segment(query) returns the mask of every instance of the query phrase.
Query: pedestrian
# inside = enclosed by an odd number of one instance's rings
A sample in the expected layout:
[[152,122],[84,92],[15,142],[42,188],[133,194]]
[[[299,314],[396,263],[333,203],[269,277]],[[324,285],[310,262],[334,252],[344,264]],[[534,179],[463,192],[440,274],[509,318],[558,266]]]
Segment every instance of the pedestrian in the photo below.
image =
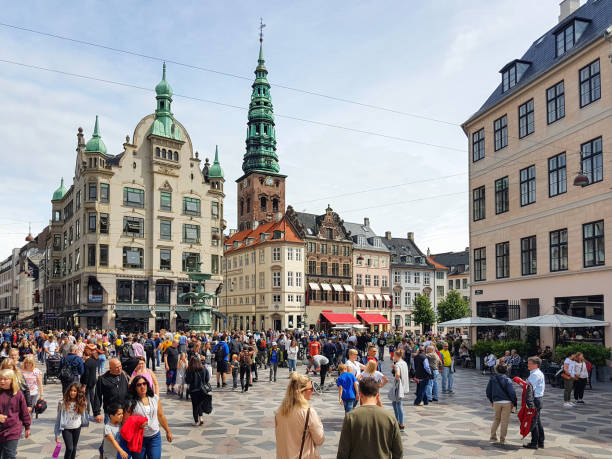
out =
[[419,406],[428,405],[429,402],[426,395],[426,389],[428,381],[431,376],[431,371],[429,367],[429,362],[425,354],[425,348],[420,347],[417,354],[414,358],[415,379],[417,382],[417,391],[414,403],[415,406]]
[[297,362],[297,358],[299,350],[299,348],[295,339],[292,339],[288,348],[287,353],[287,358],[289,373],[296,371]]
[[397,393],[397,398],[392,400],[392,404],[394,411],[395,417],[399,425],[400,430],[403,431],[405,427],[404,421],[403,404],[403,399],[409,392],[409,382],[410,380],[408,367],[403,355],[404,351],[401,349],[397,349],[394,354],[394,362],[392,370],[394,377],[394,384],[401,384],[401,392]]
[[226,387],[226,375],[229,370],[229,347],[226,341],[226,337],[222,336],[219,342],[215,346],[213,350],[213,355],[214,353],[217,369],[217,373],[216,377],[217,383],[217,388],[221,387]]
[[[121,363],[118,358],[109,359],[109,370],[99,377],[96,384],[95,396],[93,406],[93,410],[96,422],[102,422],[103,418],[106,424],[109,419],[108,408],[112,403],[117,403],[123,406],[127,400],[129,378],[122,369]],[[101,415],[102,408],[104,411],[104,416]]]
[[566,357],[563,363],[563,367],[561,377],[564,383],[564,407],[572,407],[575,405],[571,401],[571,396],[574,386],[575,377],[574,370],[574,360],[577,352],[573,352],[568,356]]
[[313,374],[320,373],[320,380],[321,388],[324,387],[326,375],[329,368],[329,362],[328,358],[322,355],[310,355],[308,358],[309,363],[307,367],[306,373],[312,372]]
[[358,349],[348,349],[348,359],[346,362],[348,369],[354,374],[357,379],[362,370],[365,369],[365,365],[364,365],[358,361]]
[[80,390],[80,383],[73,382],[69,384],[66,391],[64,392],[63,399],[59,401],[56,420],[54,430],[56,443],[59,443],[60,433],[64,441],[65,447],[64,459],[75,459],[81,428],[89,426],[89,419],[87,411],[87,402],[85,392]]
[[269,382],[272,382],[273,378],[275,383],[276,381],[277,370],[282,358],[281,352],[278,348],[277,342],[273,342],[272,347],[268,350],[267,357],[268,365],[270,369]]
[[582,352],[578,352],[575,357],[574,366],[575,381],[574,384],[574,398],[576,403],[580,404],[584,404],[583,400],[585,387],[589,380],[589,373],[588,362],[586,361]]
[[492,351],[491,351],[488,356],[487,355],[484,359],[485,369],[484,367],[482,371],[482,375],[484,376],[487,369],[490,375],[494,374],[494,370],[496,363],[496,357]]
[[253,363],[253,348],[249,346],[248,348],[243,348],[239,356],[240,376],[240,381],[242,392],[246,392],[251,384],[251,370]]
[[275,416],[276,459],[294,459],[300,457],[304,459],[317,459],[321,457],[318,448],[323,444],[325,439],[323,425],[315,409],[309,405],[313,389],[311,380],[305,375],[294,372],[290,374],[290,380],[283,400]]
[[378,338],[377,340],[378,352],[378,360],[382,362],[383,360],[384,362],[384,355],[385,347],[387,343],[385,336],[381,333]]
[[178,340],[173,340],[170,346],[167,347],[164,354],[164,361],[166,373],[166,379],[167,393],[172,394],[176,393],[175,390],[179,354],[178,349]]
[[517,399],[515,391],[511,381],[507,375],[507,366],[501,363],[496,366],[496,375],[491,375],[486,390],[486,395],[494,410],[494,420],[491,427],[490,438],[490,442],[497,443],[497,430],[501,423],[499,441],[499,445],[504,445],[506,437],[510,415],[513,407],[517,407]]
[[114,403],[109,406],[108,411],[110,418],[109,422],[104,427],[103,450],[103,459],[117,459],[117,454],[123,459],[128,459],[128,453],[121,448],[118,441],[119,434],[124,414],[123,409],[120,404]]
[[453,388],[454,358],[454,353],[451,349],[450,351],[448,342],[444,342],[442,350],[440,352],[442,356],[442,393],[453,393],[452,386]]
[[84,359],[84,371],[80,381],[85,388],[87,403],[87,410],[88,415],[91,407],[93,413],[93,401],[95,397],[95,388],[97,380],[97,370],[98,368],[97,351],[92,351],[86,347],[83,353]]
[[431,372],[431,375],[427,382],[426,391],[426,395],[429,402],[438,402],[438,380],[439,370],[442,364],[440,359],[435,351],[435,347],[433,345],[429,345],[426,349],[427,353],[426,354]]
[[9,369],[13,371],[18,384],[20,390],[23,394],[27,405],[30,412],[32,411],[32,402],[30,394],[28,385],[25,380],[20,370],[16,361],[10,358],[6,358],[0,366],[0,370]]
[[0,375],[0,458],[12,459],[16,457],[18,443],[22,433],[25,428],[25,439],[29,438],[30,432],[31,418],[25,398],[19,387],[16,373],[12,370],[8,369],[1,369]]
[[212,412],[212,396],[210,392],[210,375],[208,371],[202,364],[199,358],[193,356],[189,362],[185,378],[186,383],[189,385],[188,390],[191,400],[194,425],[203,425],[203,421],[202,417],[204,413],[209,414]]
[[232,354],[232,360],[230,363],[230,368],[232,376],[232,390],[238,389],[237,388],[240,373],[240,369],[239,354]]
[[97,371],[99,376],[105,372],[105,368],[108,354],[108,348],[109,342],[98,342],[96,345],[97,351],[98,370]]
[[42,376],[42,372],[36,367],[33,356],[27,356],[22,364],[22,375],[29,389],[30,402],[33,407],[39,399],[44,400],[44,388]]
[[[73,344],[64,344],[64,348],[66,352],[66,356],[61,359],[60,364],[60,380],[62,384],[62,392],[65,393],[68,386],[73,382],[79,382],[80,378],[84,371],[83,359],[76,354],[77,347]],[[68,338],[66,335],[65,340],[68,343]]]
[[354,407],[358,398],[358,384],[357,380],[351,371],[350,372],[345,364],[339,364],[338,369],[339,375],[336,383],[338,387],[340,405],[344,407],[345,413],[350,412]]
[[[184,351],[179,356],[179,361],[177,365],[177,388],[179,399],[183,398],[185,382],[185,376],[188,364],[187,355]],[[185,393],[185,397],[187,398],[188,393]],[[180,350],[180,343],[179,348]]]
[[153,389],[155,394],[160,395],[159,386],[157,378],[154,372],[150,369],[146,368],[145,357],[140,357],[137,365],[133,372],[130,376],[130,383],[136,376],[141,375],[146,378]]
[[403,457],[403,446],[398,422],[383,408],[379,404],[380,399],[379,386],[373,378],[364,378],[359,383],[359,390],[361,406],[345,415],[341,432],[336,459],[373,459],[384,458],[399,459]]
[[381,372],[377,370],[377,366],[374,361],[370,361],[365,366],[364,370],[360,373],[358,380],[365,378],[371,378],[375,380],[379,384],[379,388],[384,387],[389,381],[387,377]]
[[527,381],[530,383],[533,388],[534,396],[534,402],[536,413],[532,419],[531,424],[531,442],[523,446],[526,448],[533,449],[543,448],[545,437],[541,417],[541,411],[543,407],[543,399],[545,388],[545,378],[540,369],[541,363],[541,359],[535,356],[528,358],[527,366],[530,372],[530,375]]

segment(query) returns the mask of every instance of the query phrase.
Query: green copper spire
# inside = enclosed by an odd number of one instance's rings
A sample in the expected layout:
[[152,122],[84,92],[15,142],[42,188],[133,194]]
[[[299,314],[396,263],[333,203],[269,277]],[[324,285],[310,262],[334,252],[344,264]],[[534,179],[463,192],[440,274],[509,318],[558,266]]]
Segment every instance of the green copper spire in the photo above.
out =
[[273,107],[270,94],[270,85],[267,79],[268,72],[265,66],[262,45],[263,38],[260,33],[260,46],[258,62],[255,72],[255,79],[252,86],[253,90],[249,107],[248,120],[248,127],[246,141],[246,152],[243,158],[242,170],[246,173],[256,172],[270,173],[274,174],[280,171],[276,149],[275,126],[273,112]]
[[218,146],[216,146],[214,162],[213,163],[209,170],[209,174],[208,175],[209,179],[214,178],[218,178],[223,179],[224,177],[224,173],[222,168],[221,167],[218,157]]
[[106,155],[107,149],[99,133],[99,124],[98,117],[96,114],[96,118],[94,127],[94,131],[91,139],[87,142],[85,150],[86,153],[98,153]]
[[150,134],[168,138],[175,140],[181,140],[180,130],[174,121],[173,115],[171,111],[172,94],[172,88],[166,80],[166,65],[164,61],[163,67],[162,80],[155,86],[157,106],[155,113],[155,119],[151,127]]
[[64,197],[67,192],[67,190],[64,185],[64,180],[62,176],[60,186],[53,194],[52,201],[60,200]]

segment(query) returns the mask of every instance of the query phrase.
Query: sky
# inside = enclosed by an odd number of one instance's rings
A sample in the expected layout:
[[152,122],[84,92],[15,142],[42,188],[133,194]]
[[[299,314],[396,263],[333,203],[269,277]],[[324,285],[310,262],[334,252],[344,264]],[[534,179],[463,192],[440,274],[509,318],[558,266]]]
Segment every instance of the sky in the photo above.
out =
[[[30,221],[34,236],[49,223],[52,194],[64,176],[69,188],[74,175],[77,127],[83,126],[86,139],[90,139],[96,114],[100,117],[100,132],[110,154],[121,153],[126,134],[132,136],[138,121],[155,110],[154,88],[161,78],[161,61],[168,60],[167,77],[175,94],[173,104],[174,117],[185,126],[200,157],[211,157],[217,144],[226,181],[225,217],[229,228],[236,228],[236,179],[240,177],[253,72],[257,64],[260,16],[264,23],[264,52],[276,118],[277,150],[282,174],[287,174],[286,201],[299,211],[323,214],[328,204],[346,221],[361,222],[368,216],[374,232],[401,237],[412,231],[418,246],[433,253],[462,250],[468,246],[468,141],[459,125],[477,110],[500,82],[499,69],[525,52],[532,43],[558,22],[559,0],[453,0],[368,2],[290,1],[225,2],[199,1],[52,1],[7,2],[0,23],[0,79],[1,91],[0,132],[4,153],[0,155],[0,178],[4,190],[0,205],[0,259],[7,257],[12,248],[24,245]],[[25,28],[104,46],[98,48],[14,28]],[[7,61],[93,77],[96,81],[11,63]],[[114,51],[108,48],[125,50],[152,58]]]

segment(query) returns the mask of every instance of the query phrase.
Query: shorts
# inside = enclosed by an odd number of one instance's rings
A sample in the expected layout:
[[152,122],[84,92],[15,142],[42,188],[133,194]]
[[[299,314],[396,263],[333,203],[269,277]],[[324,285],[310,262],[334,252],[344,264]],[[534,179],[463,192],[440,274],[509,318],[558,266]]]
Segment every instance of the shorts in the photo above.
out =
[[166,385],[169,386],[175,385],[176,382],[177,370],[168,370],[166,373]]
[[217,373],[223,374],[228,372],[228,363],[226,360],[222,360],[222,361],[217,362]]

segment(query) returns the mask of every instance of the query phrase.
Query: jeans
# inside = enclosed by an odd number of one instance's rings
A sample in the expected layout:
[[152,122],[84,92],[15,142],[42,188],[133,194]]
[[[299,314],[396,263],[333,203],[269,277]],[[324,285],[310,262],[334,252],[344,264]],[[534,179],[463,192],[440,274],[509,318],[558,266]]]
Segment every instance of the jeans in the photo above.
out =
[[345,412],[346,413],[350,412],[354,407],[355,403],[355,399],[345,399],[341,400],[343,401]]
[[288,359],[288,364],[289,372],[295,372],[296,370],[296,368],[297,360],[292,359]]
[[453,377],[452,367],[449,367],[445,366],[444,368],[443,366],[442,377],[442,390],[445,391],[451,391],[453,386],[453,381],[454,375]]
[[543,407],[542,397],[534,397],[534,402],[536,410],[536,415],[532,418],[531,429],[531,445],[543,445],[545,437],[543,427],[541,421],[541,411]]
[[276,377],[278,366],[278,362],[270,362],[270,374],[269,379],[271,382],[273,378],[275,382],[276,381]]
[[577,380],[576,380],[574,384],[574,396],[575,400],[582,400],[584,395],[584,391],[587,383],[587,378],[581,378]]
[[418,405],[422,402],[426,405],[429,403],[426,394],[426,388],[428,383],[428,379],[420,379],[417,385],[417,389],[416,398],[414,402],[414,405]]
[[426,393],[428,401],[432,401],[434,399],[438,400],[438,380],[439,370],[433,370],[433,378],[428,380],[426,388]]
[[140,453],[131,452],[128,447],[127,443],[120,435],[120,441],[119,443],[122,449],[128,453],[128,458],[139,459],[161,459],[161,449],[162,443],[160,431],[154,435],[150,437],[143,437],[142,449]]
[[399,401],[393,401],[392,404],[395,416],[397,420],[400,425],[404,425],[404,416],[402,402],[401,400]]
[[10,440],[8,441],[0,442],[0,459],[15,459],[17,452],[18,440]]
[[236,389],[238,385],[239,374],[239,370],[237,369],[232,369],[233,387],[233,389]]
[[76,459],[76,454],[77,446],[80,434],[81,429],[80,427],[75,429],[66,429],[62,430],[62,435],[64,440],[65,446],[65,450],[64,459]]
[[149,368],[150,368],[150,363],[151,365],[152,371],[155,371],[156,367],[155,357],[154,356],[153,352],[147,352],[146,355],[146,367]]
[[157,366],[159,367],[161,364],[161,349],[160,351],[159,349],[155,351],[156,361]]
[[378,348],[378,360],[380,361],[384,361],[384,354],[385,348],[380,346]]
[[105,370],[106,358],[106,356],[101,354],[98,357],[98,372],[99,374],[103,374]]
[[250,384],[251,371],[251,367],[247,365],[241,365],[240,368],[240,381],[242,390],[247,391]]
[[575,380],[572,379],[568,380],[564,380],[564,402],[570,402],[571,396],[573,389],[574,385],[574,381]]
[[490,439],[496,441],[497,437],[497,430],[501,422],[500,436],[499,439],[502,443],[505,442],[506,435],[507,433],[509,420],[511,412],[513,406],[512,403],[505,403],[493,402],[494,414],[494,420],[492,426],[491,425]]
[[324,386],[325,382],[326,375],[329,369],[329,364],[325,365],[321,365],[320,370],[320,383],[322,387]]

